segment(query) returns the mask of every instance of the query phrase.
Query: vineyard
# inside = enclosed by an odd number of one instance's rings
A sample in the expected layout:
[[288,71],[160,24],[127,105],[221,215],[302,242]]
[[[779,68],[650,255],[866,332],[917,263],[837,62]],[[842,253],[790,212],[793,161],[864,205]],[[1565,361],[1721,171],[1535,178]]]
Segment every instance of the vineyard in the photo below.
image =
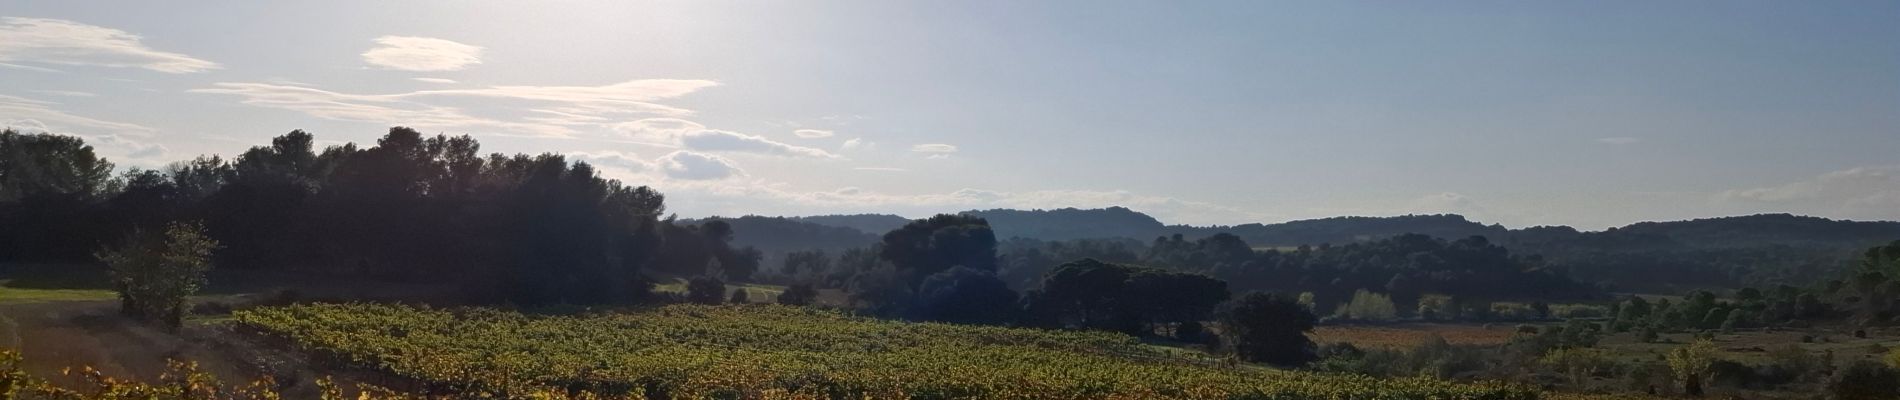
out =
[[568,316],[544,316],[475,308],[444,309],[378,304],[312,304],[238,311],[232,318],[239,328],[281,341],[343,366],[379,372],[401,380],[392,387],[424,395],[521,397],[550,393],[613,397],[688,398],[908,398],[1085,399],[1118,398],[1287,399],[1536,399],[1535,389],[1507,384],[1459,384],[1423,379],[1390,380],[1275,370],[1169,354],[1118,334],[882,321],[822,310],[763,305],[741,306],[674,305],[640,312]]

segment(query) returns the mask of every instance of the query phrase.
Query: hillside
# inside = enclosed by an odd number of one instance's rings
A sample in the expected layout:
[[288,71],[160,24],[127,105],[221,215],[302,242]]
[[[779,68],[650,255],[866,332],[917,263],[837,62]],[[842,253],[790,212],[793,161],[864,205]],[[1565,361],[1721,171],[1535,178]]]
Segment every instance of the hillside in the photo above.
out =
[[715,217],[693,220],[679,220],[683,224],[699,224],[714,220],[723,221],[731,226],[733,234],[733,245],[741,247],[750,246],[767,253],[779,253],[791,251],[819,249],[834,250],[867,246],[877,241],[879,235],[855,229],[804,222],[793,218],[757,216],[749,215],[735,218]]
[[900,216],[888,214],[850,214],[846,215],[829,215],[794,217],[786,217],[798,221],[821,225],[855,229],[866,233],[879,235],[898,228],[909,222],[911,219]]

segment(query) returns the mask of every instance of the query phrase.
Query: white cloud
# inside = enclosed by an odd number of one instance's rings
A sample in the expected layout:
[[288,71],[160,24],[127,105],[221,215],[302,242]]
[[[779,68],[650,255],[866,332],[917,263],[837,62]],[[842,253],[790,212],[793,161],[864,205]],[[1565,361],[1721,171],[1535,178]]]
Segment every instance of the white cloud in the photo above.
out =
[[[181,54],[154,50],[143,45],[141,37],[124,31],[59,19],[0,17],[0,62],[16,62],[45,64],[143,68],[166,73],[193,73],[219,68],[219,64]],[[5,64],[28,69],[49,69],[13,64]]]
[[834,132],[828,130],[806,129],[798,129],[794,131],[794,135],[801,138],[813,139],[820,138],[826,138],[834,136]]
[[659,159],[656,163],[668,178],[690,180],[717,180],[746,175],[743,171],[737,167],[728,159],[715,155],[682,150],[673,152]]
[[0,126],[24,132],[46,132],[78,136],[85,139],[102,154],[110,158],[155,159],[164,155],[168,149],[161,144],[149,142],[155,130],[140,125],[100,120],[71,114],[53,108],[57,103],[0,95]]
[[568,153],[569,157],[600,166],[619,168],[638,173],[658,170],[654,162],[643,160],[632,154],[612,151],[603,151],[601,152],[574,152]]
[[[684,95],[717,84],[711,81],[670,80],[636,80],[601,86],[496,86],[482,89],[430,90],[391,94],[350,94],[302,86],[267,83],[217,83],[207,88],[194,89],[189,92],[240,96],[242,103],[262,107],[291,110],[326,119],[403,125],[421,128],[470,129],[503,135],[558,137],[571,137],[581,128],[610,128],[609,121],[624,120],[625,115],[686,115],[691,111],[650,102]],[[493,109],[480,113],[437,104],[436,99],[461,99],[477,98],[497,100],[485,103]],[[523,110],[540,115],[535,117],[507,118],[487,116]]]
[[649,118],[616,124],[612,128],[631,139],[645,141],[666,143],[675,146],[685,135],[707,129],[704,125],[691,121],[675,118]]
[[57,90],[35,90],[34,92],[45,94],[72,97],[94,97],[97,95],[92,93],[79,91]]
[[739,152],[783,156],[833,159],[841,157],[822,149],[793,145],[750,134],[712,129],[696,122],[675,118],[649,118],[612,125],[613,129],[631,140],[646,144],[683,148],[706,152]]
[[451,79],[441,78],[421,77],[411,78],[416,81],[428,83],[447,84],[453,84],[458,82]]
[[918,145],[914,145],[911,149],[912,152],[943,154],[954,153],[959,150],[957,146],[946,144],[920,144]]
[[876,145],[874,142],[866,141],[861,138],[854,138],[845,141],[841,144],[840,148],[847,151],[856,150],[870,150],[875,149]]
[[759,136],[720,130],[700,130],[684,134],[679,142],[687,148],[705,151],[723,151],[744,152],[793,157],[829,158],[833,159],[841,157],[821,149],[792,145],[775,141]]
[[1596,139],[1596,141],[1603,144],[1616,145],[1627,145],[1641,142],[1641,139],[1633,137],[1607,137]]
[[1900,165],[1866,166],[1830,172],[1805,180],[1772,186],[1725,191],[1715,196],[1718,201],[1734,205],[1743,205],[1758,211],[1784,212],[1861,219],[1900,219]]
[[151,128],[135,124],[100,120],[68,113],[54,108],[58,103],[28,99],[14,96],[0,95],[0,120],[31,120],[43,127],[56,131],[82,131],[97,134],[122,134],[142,136],[150,136],[155,130]]
[[242,104],[297,111],[319,118],[407,126],[428,129],[470,129],[505,135],[567,137],[575,133],[572,127],[555,124],[507,121],[471,115],[458,108],[433,105],[405,100],[403,95],[361,95],[333,92],[314,88],[260,83],[217,83],[211,88],[192,89],[193,93],[240,95]]
[[481,63],[482,48],[443,39],[422,37],[396,36],[383,36],[374,40],[379,46],[362,53],[363,60],[369,64],[388,69],[410,71],[450,71],[463,69],[470,65]]

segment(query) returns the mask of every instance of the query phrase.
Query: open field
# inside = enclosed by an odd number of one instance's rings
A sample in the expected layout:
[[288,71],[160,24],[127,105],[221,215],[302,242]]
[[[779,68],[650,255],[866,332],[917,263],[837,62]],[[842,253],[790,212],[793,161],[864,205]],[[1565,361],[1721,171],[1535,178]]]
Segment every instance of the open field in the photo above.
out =
[[1515,333],[1515,324],[1466,324],[1444,323],[1403,323],[1386,325],[1326,325],[1317,327],[1313,333],[1314,341],[1321,344],[1342,342],[1349,343],[1361,348],[1407,349],[1435,336],[1442,337],[1449,343],[1459,345],[1500,345],[1508,342]]
[[[742,289],[748,291],[748,299],[753,303],[775,303],[777,297],[784,292],[786,286],[754,283],[727,283],[725,290],[728,298],[733,291]],[[818,296],[814,303],[822,305],[840,306],[847,305],[849,300],[849,295],[837,289],[818,289]],[[661,278],[659,283],[654,286],[654,292],[683,294],[687,292],[687,278]]]
[[810,396],[948,398],[1230,398],[1234,396],[1268,398],[1531,399],[1536,390],[1505,384],[1464,385],[1424,379],[1377,379],[1226,365],[1218,361],[1156,352],[1130,337],[1114,334],[881,321],[818,310],[775,306],[669,306],[637,313],[576,316],[538,316],[484,309],[434,309],[392,305],[354,304],[262,308],[235,313],[236,324],[362,368],[392,374],[416,382],[411,390],[473,391],[507,396],[554,388],[578,388],[611,395],[663,393],[672,397],[783,397]]

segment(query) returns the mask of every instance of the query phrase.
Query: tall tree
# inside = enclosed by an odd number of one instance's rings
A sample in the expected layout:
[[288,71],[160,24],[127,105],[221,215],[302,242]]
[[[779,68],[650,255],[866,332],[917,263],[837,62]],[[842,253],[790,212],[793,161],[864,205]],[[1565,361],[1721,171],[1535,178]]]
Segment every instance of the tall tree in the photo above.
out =
[[1316,345],[1305,335],[1317,324],[1317,317],[1312,314],[1293,297],[1277,293],[1252,292],[1220,306],[1217,314],[1223,328],[1222,336],[1238,357],[1245,360],[1284,366],[1301,366],[1316,359]]
[[997,268],[996,246],[997,241],[987,222],[982,218],[962,215],[940,214],[927,219],[914,221],[883,236],[880,256],[895,266],[914,288],[926,277],[956,266],[964,266],[978,271],[995,272]]

